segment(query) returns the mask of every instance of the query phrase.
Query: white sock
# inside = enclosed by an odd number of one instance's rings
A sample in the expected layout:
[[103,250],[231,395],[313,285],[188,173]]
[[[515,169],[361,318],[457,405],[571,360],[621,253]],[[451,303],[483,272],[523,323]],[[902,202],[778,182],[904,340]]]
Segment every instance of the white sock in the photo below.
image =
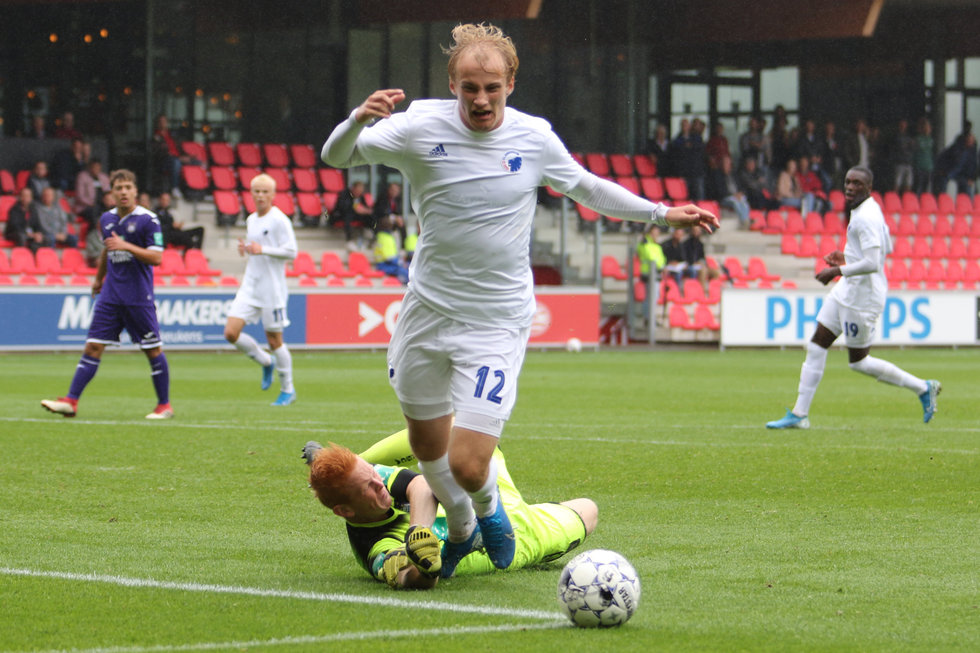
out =
[[488,469],[488,476],[486,481],[480,489],[470,494],[474,511],[477,517],[486,517],[493,514],[497,509],[499,493],[497,487],[497,467],[496,460],[491,458]]
[[799,417],[808,416],[811,404],[824,372],[827,358],[828,350],[811,341],[807,343],[807,354],[801,369],[800,381],[798,388],[798,397],[792,412]]
[[272,351],[276,364],[276,369],[279,377],[281,392],[294,392],[292,376],[292,362],[291,355],[285,343],[283,343],[280,347]]
[[926,381],[908,373],[887,361],[875,358],[869,355],[857,362],[849,365],[852,370],[871,376],[882,382],[912,390],[916,395],[920,395],[928,389]]
[[238,340],[234,344],[235,347],[260,365],[267,366],[271,364],[272,360],[270,355],[259,346],[256,340],[246,333],[243,332],[239,334]]
[[433,461],[418,461],[419,468],[437,499],[443,506],[445,510],[450,540],[458,542],[466,540],[472,532],[476,525],[475,516],[469,495],[460,487],[453,476],[449,467],[448,453]]

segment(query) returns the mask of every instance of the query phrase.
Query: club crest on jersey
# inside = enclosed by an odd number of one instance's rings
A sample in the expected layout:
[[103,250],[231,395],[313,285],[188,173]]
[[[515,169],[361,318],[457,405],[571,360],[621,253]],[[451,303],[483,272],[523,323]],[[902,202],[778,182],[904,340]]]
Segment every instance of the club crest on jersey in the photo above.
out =
[[515,173],[519,171],[522,165],[522,157],[520,153],[515,151],[509,151],[502,157],[501,164],[504,170],[513,173]]
[[132,224],[131,224],[127,226],[127,232],[131,233],[135,232],[136,228],[136,226]]

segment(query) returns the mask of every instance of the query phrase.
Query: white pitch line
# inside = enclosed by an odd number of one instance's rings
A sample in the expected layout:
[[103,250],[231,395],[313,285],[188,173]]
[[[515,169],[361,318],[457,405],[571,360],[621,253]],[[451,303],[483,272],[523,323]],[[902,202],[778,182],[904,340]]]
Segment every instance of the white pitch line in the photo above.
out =
[[513,617],[552,621],[558,620],[563,617],[557,612],[536,611],[485,605],[476,606],[436,601],[412,601],[394,598],[289,590],[257,588],[200,583],[187,583],[97,574],[89,574],[0,567],[0,575],[20,576],[103,583],[127,587],[165,589],[180,591],[282,598],[325,602],[348,603],[400,608]]
[[494,626],[451,627],[428,629],[406,630],[389,630],[362,632],[339,633],[320,636],[309,635],[257,640],[222,642],[205,642],[175,645],[101,647],[85,649],[55,649],[31,653],[160,653],[186,651],[237,649],[243,650],[261,646],[280,646],[306,644],[315,644],[345,641],[360,641],[374,639],[433,637],[548,629],[566,628],[572,625],[567,621],[542,624],[509,624]]

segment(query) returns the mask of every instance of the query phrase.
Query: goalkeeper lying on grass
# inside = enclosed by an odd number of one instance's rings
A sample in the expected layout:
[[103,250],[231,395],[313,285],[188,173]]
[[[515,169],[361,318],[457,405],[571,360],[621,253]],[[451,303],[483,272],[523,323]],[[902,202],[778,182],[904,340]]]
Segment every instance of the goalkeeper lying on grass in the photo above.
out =
[[[435,586],[439,578],[447,578],[456,574],[490,573],[497,570],[481,547],[468,555],[452,570],[442,564],[440,551],[447,534],[445,519],[423,476],[403,465],[416,463],[408,443],[407,429],[383,439],[359,456],[347,448],[330,443],[326,448],[315,442],[308,442],[302,453],[310,467],[309,483],[319,500],[347,522],[347,531],[352,550],[360,565],[375,578],[386,582],[393,588],[427,589]],[[555,560],[579,545],[597,524],[597,505],[589,499],[580,498],[560,503],[526,504],[509,476],[502,452],[497,448],[493,455],[497,462],[500,494],[515,531],[517,553],[507,571]]]

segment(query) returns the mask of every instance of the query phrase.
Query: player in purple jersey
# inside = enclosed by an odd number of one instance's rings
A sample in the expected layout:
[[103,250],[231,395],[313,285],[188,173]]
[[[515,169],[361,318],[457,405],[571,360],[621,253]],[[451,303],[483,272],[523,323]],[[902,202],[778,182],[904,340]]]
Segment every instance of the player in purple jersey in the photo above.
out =
[[145,417],[151,419],[170,419],[174,414],[169,401],[169,367],[163,351],[154,301],[153,266],[159,265],[162,259],[163,243],[160,223],[153,213],[137,204],[138,192],[134,172],[122,169],[111,174],[110,183],[117,206],[100,216],[99,226],[105,247],[100,258],[92,292],[97,298],[83,353],[66,396],[55,400],[42,400],[42,407],[68,418],[76,416],[78,401],[84,389],[96,374],[106,345],[116,344],[124,327],[134,342],[145,352],[151,367],[151,377],[158,401],[156,409]]

